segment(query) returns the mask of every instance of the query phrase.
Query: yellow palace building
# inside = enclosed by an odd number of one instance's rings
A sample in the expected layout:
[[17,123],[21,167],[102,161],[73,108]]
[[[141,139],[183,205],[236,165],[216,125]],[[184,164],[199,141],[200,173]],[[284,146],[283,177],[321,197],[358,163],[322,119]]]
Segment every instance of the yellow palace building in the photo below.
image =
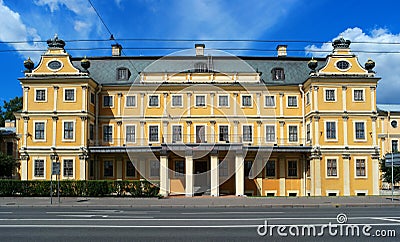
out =
[[350,41],[341,38],[333,42],[333,51],[325,58],[287,57],[286,46],[278,45],[276,57],[235,57],[222,52],[205,49],[205,45],[197,44],[194,49],[163,57],[140,56],[134,57],[121,56],[122,45],[112,45],[112,56],[73,58],[64,50],[65,42],[56,37],[48,41],[48,48],[37,65],[28,59],[24,64],[27,69],[20,80],[23,91],[23,110],[17,114],[17,132],[20,136],[19,149],[21,162],[20,173],[22,180],[51,180],[53,162],[59,163],[61,168],[60,179],[87,180],[91,179],[132,180],[145,179],[157,182],[161,195],[184,194],[188,196],[203,194],[218,196],[225,194],[275,196],[329,196],[378,195],[380,182],[379,165],[378,122],[378,113],[376,109],[376,90],[378,79],[373,70],[375,63],[370,60],[362,66],[350,49]]

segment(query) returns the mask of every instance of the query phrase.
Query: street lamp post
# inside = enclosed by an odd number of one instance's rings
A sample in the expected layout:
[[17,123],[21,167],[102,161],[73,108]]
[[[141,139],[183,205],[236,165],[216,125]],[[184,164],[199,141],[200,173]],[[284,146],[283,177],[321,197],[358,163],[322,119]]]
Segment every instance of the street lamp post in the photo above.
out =
[[[394,155],[393,142],[391,142],[391,190],[392,194],[391,199],[392,203],[394,200],[394,157],[393,159]],[[392,128],[396,128],[397,126],[397,122],[398,121],[394,120],[390,122]],[[390,118],[390,112],[389,114],[389,120]],[[390,135],[390,132],[389,133]]]

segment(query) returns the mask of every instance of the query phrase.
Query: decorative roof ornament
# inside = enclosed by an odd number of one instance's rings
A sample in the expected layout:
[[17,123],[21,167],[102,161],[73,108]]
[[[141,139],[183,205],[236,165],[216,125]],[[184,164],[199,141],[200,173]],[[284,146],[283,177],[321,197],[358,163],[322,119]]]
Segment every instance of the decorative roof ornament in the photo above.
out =
[[334,48],[335,49],[348,49],[351,43],[351,41],[350,40],[346,40],[341,36],[340,38],[333,41],[332,45]]
[[88,69],[90,68],[90,62],[86,57],[85,55],[84,59],[81,60],[81,65],[83,69],[84,67],[86,73],[87,71],[88,73]]
[[315,73],[316,69],[318,65],[318,63],[312,56],[312,59],[308,62],[308,66],[311,70],[311,73]]
[[25,73],[26,72],[30,72],[28,73],[32,72],[33,68],[34,68],[34,64],[32,60],[31,60],[29,56],[28,59],[24,61],[24,66],[26,69]]
[[365,69],[369,71],[368,72],[372,73],[375,71],[371,70],[375,67],[375,63],[372,59],[368,59],[368,60],[365,64]]
[[53,48],[64,48],[65,44],[66,43],[62,40],[58,38],[57,34],[56,33],[53,39],[48,39],[47,41],[48,47]]

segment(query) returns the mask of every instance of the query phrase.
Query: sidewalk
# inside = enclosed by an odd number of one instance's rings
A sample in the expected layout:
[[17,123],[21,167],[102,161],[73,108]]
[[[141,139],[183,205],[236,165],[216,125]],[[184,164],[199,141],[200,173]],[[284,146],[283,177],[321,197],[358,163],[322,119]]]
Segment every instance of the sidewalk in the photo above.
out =
[[154,198],[106,197],[101,198],[93,197],[61,197],[59,205],[57,197],[53,197],[53,204],[50,204],[50,197],[0,197],[0,207],[14,206],[21,207],[38,207],[42,206],[47,207],[55,206],[72,207],[133,207],[137,208],[144,207],[197,207],[201,208],[214,207],[316,207],[385,207],[400,207],[400,197],[397,195],[392,203],[390,196],[376,196],[354,197],[242,197],[228,196],[220,197],[200,196],[192,197],[174,196],[162,199]]

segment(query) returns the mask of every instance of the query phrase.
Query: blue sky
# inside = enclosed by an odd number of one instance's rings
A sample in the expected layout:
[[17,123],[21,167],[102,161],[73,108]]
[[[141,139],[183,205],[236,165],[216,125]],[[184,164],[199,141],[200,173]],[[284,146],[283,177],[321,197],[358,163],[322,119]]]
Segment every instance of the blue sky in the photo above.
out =
[[[243,1],[229,0],[164,0],[91,0],[116,39],[137,38],[198,39],[244,39],[267,40],[306,40],[328,42],[341,36],[356,42],[391,42],[400,43],[400,24],[397,16],[400,3],[396,1],[358,1],[352,0],[342,1],[314,0],[310,1],[290,0],[249,0]],[[107,40],[110,35],[87,0],[0,0],[0,69],[2,76],[0,81],[4,87],[0,89],[0,102],[23,95],[18,79],[23,76],[23,60],[30,56],[37,65],[41,51],[31,52],[19,51],[25,49],[43,50],[47,46],[43,43],[31,42],[35,40],[46,40],[53,37],[55,33],[64,40],[88,39]],[[361,65],[371,57],[376,63],[375,71],[382,79],[378,86],[378,103],[400,103],[396,95],[400,92],[400,45],[355,44],[351,46],[353,50],[398,51],[399,53],[367,53],[357,52]],[[310,52],[312,50],[331,50],[331,44],[315,43],[287,43],[283,42],[266,44],[239,42],[232,43],[206,42],[206,48],[251,48],[274,49],[277,44],[288,44],[288,56],[318,56],[322,54]],[[100,42],[67,42],[66,50],[74,57],[110,55],[109,47],[114,42],[108,41]],[[153,46],[193,48],[195,42],[172,42],[166,43],[119,41],[124,47]],[[153,51],[125,50],[126,55],[162,55],[169,54],[174,51]],[[241,55],[274,56],[276,52],[249,52],[241,51],[229,53]],[[67,50],[74,48],[91,48],[89,47],[107,48],[107,50],[89,50],[81,51]],[[3,43],[11,41],[29,41],[26,43]]]

